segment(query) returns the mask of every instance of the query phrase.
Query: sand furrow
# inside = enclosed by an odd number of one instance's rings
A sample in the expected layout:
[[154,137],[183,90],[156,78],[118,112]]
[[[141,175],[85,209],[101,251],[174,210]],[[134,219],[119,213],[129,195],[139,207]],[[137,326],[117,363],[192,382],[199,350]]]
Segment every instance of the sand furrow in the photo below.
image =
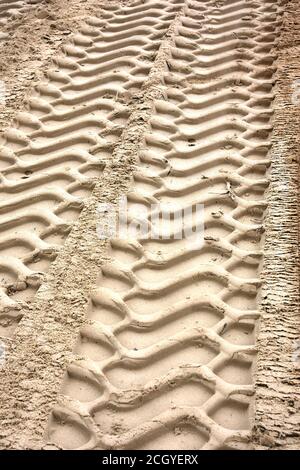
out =
[[[227,0],[218,3],[186,0],[169,33],[159,35],[160,49],[169,48],[162,77],[163,98],[154,100],[152,116],[147,126],[128,198],[128,224],[138,223],[137,207],[146,214],[144,234],[111,241],[110,255],[112,262],[103,266],[97,284],[91,294],[86,319],[74,350],[76,358],[68,367],[59,402],[53,411],[48,429],[49,441],[62,448],[101,449],[230,449],[249,445],[253,399],[252,373],[255,362],[255,334],[260,314],[259,305],[260,269],[266,189],[268,185],[268,174],[272,108],[274,61],[271,51],[280,24],[276,3]],[[192,244],[190,240],[177,237],[182,227],[172,224],[171,238],[153,237],[153,220],[162,213],[161,204],[176,203],[177,210],[194,209],[197,204],[203,204],[204,239],[201,245]],[[134,8],[133,29],[137,27],[141,12],[146,12],[147,2]],[[162,233],[168,230],[166,219],[161,218]],[[109,53],[110,61],[115,59],[113,48]],[[192,219],[187,222],[187,227],[195,227]],[[155,63],[148,73],[155,72]],[[90,97],[82,93],[82,100]]]

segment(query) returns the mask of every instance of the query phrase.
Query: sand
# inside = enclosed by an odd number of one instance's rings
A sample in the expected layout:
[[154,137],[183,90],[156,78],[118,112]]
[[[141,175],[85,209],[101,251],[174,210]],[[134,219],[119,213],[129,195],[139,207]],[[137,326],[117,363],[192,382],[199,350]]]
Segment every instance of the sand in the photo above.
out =
[[[255,398],[256,338],[260,322],[264,231],[269,175],[275,65],[274,46],[280,33],[282,8],[274,2],[237,0],[211,1],[174,0],[170,1],[138,0],[127,4],[107,4],[98,16],[90,17],[53,58],[53,63],[29,95],[24,108],[1,136],[2,181],[0,198],[1,296],[0,334],[7,348],[7,360],[0,372],[6,374],[2,403],[6,426],[0,433],[2,448],[122,449],[246,449],[254,447],[252,432],[256,417]],[[204,244],[195,246],[187,240],[158,240],[150,234],[153,204],[176,203],[183,211],[204,204]],[[149,233],[127,239],[99,240],[97,208],[99,203],[117,204],[120,197],[127,194],[129,211],[137,205],[147,213]]]

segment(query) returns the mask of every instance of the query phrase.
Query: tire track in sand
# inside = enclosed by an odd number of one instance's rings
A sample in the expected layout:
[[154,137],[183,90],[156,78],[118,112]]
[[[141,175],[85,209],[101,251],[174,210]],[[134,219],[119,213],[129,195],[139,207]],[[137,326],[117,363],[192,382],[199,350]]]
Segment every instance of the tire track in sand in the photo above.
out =
[[3,133],[1,139],[0,228],[0,336],[10,336],[21,317],[22,306],[30,301],[43,280],[50,264],[56,256],[83,206],[84,200],[91,192],[123,130],[128,118],[128,110],[148,73],[161,39],[179,7],[167,2],[149,2],[142,6],[136,3],[124,9],[109,5],[101,18],[91,18],[79,33],[74,36],[71,43],[65,47],[62,55],[55,58],[53,68],[46,73],[45,80],[38,85],[30,97],[26,111],[19,114],[13,127]]
[[131,240],[111,240],[111,255],[113,262],[103,267],[97,286],[91,294],[87,317],[74,351],[78,358],[68,366],[59,403],[53,411],[48,429],[49,440],[62,448],[133,449],[227,449],[249,445],[253,388],[252,371],[255,360],[255,332],[259,316],[259,274],[262,252],[263,217],[266,206],[264,195],[267,185],[268,151],[270,146],[273,63],[272,49],[279,25],[277,3],[239,0],[212,2],[187,1],[176,25],[171,52],[162,81],[166,99],[153,101],[153,111],[129,197],[129,212],[132,203],[147,208],[150,222],[150,203],[176,201],[183,209],[203,202],[205,209],[204,247],[195,249],[183,240],[158,240],[145,237]]

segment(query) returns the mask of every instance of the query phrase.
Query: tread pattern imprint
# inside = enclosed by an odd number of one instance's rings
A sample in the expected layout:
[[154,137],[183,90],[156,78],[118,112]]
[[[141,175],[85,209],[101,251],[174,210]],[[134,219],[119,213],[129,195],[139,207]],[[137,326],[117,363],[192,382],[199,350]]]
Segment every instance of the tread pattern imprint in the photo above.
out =
[[62,448],[97,449],[228,449],[249,447],[253,396],[252,376],[255,359],[255,332],[259,316],[259,273],[262,255],[263,219],[266,206],[264,195],[267,185],[268,152],[270,147],[273,63],[272,50],[278,27],[276,2],[226,1],[180,1],[172,3],[182,6],[171,52],[162,81],[166,97],[153,103],[153,112],[139,157],[138,168],[134,175],[128,205],[140,204],[149,211],[151,202],[175,202],[185,208],[203,202],[205,209],[204,247],[192,249],[185,240],[159,240],[148,238],[111,241],[112,262],[102,268],[97,285],[91,294],[86,321],[74,350],[78,358],[68,366],[60,400],[52,413],[48,429],[49,440]]
[[[123,12],[112,5],[99,17],[92,17],[55,60],[53,66],[32,92],[25,111],[18,114],[13,126],[1,134],[0,142],[0,337],[11,337],[22,316],[23,305],[31,302],[51,263],[59,252],[66,238],[83,207],[85,198],[91,193],[96,181],[101,175],[107,160],[120,137],[128,118],[128,102],[139,90],[149,72],[152,62],[162,38],[176,14],[178,7],[165,2],[162,11],[160,2],[150,2],[143,7],[136,6]],[[144,8],[148,12],[145,18]]]
[[102,18],[94,18],[77,34],[31,97],[28,108],[2,137],[0,206],[1,298],[1,328],[10,335],[20,318],[20,305],[32,297],[82,207],[84,199],[103,170],[106,158],[120,139],[128,118],[127,95],[140,90],[150,72],[153,58],[164,42],[169,26],[177,21],[169,58],[161,78],[165,98],[153,102],[153,110],[132,182],[129,204],[139,204],[149,209],[152,202],[175,202],[185,208],[203,202],[205,210],[204,246],[196,250],[183,240],[158,240],[149,238],[111,241],[110,254],[113,261],[103,267],[90,297],[86,320],[74,349],[77,358],[67,368],[59,400],[52,412],[47,430],[49,442],[66,449],[226,449],[249,446],[253,397],[252,373],[255,362],[255,333],[259,317],[259,273],[262,256],[263,220],[266,205],[264,193],[268,185],[267,174],[271,127],[274,62],[271,51],[278,31],[277,3],[270,0],[195,0],[138,1],[125,8],[108,6]]

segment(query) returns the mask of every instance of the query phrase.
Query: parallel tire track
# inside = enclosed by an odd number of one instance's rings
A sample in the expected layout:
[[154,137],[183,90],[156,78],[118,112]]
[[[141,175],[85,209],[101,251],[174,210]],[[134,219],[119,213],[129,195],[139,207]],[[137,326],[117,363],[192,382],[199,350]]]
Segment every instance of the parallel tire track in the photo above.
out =
[[81,30],[64,49],[63,54],[55,58],[53,67],[46,73],[44,81],[37,86],[29,100],[27,110],[19,114],[12,128],[5,131],[1,136],[0,224],[0,336],[10,336],[21,317],[22,306],[30,301],[43,280],[51,262],[56,256],[84,204],[84,200],[90,193],[120,137],[128,118],[129,108],[134,101],[148,73],[161,40],[182,2],[148,2],[142,6],[138,2],[124,9],[109,5],[101,17],[91,18]]
[[[113,262],[103,267],[98,284],[91,295],[86,321],[75,349],[78,359],[68,366],[60,402],[53,411],[48,431],[50,441],[63,448],[131,449],[136,448],[229,449],[248,444],[251,425],[252,370],[255,359],[255,332],[259,315],[259,272],[262,255],[261,246],[265,203],[264,193],[268,185],[267,174],[271,127],[274,60],[271,52],[280,24],[276,1],[258,2],[242,0],[207,2],[186,0],[180,15],[162,82],[166,99],[153,102],[153,114],[148,126],[129,198],[129,215],[133,204],[148,210],[149,231],[151,226],[151,203],[175,203],[182,208],[191,208],[200,203],[204,204],[204,245],[198,248],[183,240],[159,240],[145,236],[129,240],[111,240],[111,255]],[[147,2],[136,9],[137,15],[146,14]],[[162,34],[158,41],[165,42]]]

